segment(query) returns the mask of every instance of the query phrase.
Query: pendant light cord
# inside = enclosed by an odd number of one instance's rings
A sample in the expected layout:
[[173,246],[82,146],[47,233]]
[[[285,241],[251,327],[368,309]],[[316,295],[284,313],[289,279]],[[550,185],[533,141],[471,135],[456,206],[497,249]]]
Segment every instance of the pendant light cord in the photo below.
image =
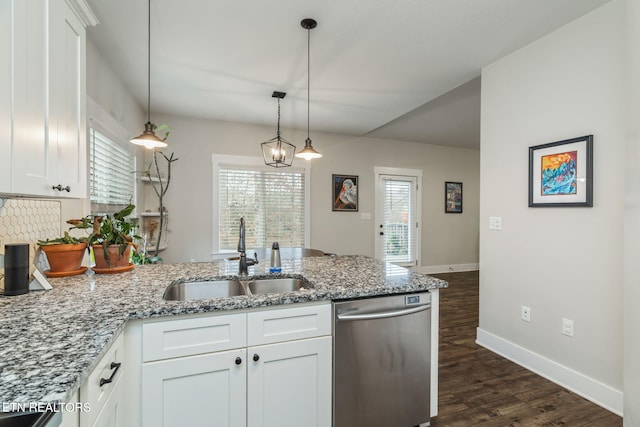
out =
[[148,115],[148,121],[150,124],[150,59],[151,53],[150,55],[151,43],[150,37],[151,27],[150,29],[151,23],[151,0],[149,0],[148,3],[148,109],[147,107]]
[[277,137],[279,143],[281,134],[280,129],[280,98],[278,98],[278,106],[277,125]]
[[308,67],[307,90],[307,102],[308,106],[307,110],[308,114],[307,121],[307,128],[308,132],[307,139],[311,139],[309,138],[310,128],[310,28],[307,29],[308,33]]

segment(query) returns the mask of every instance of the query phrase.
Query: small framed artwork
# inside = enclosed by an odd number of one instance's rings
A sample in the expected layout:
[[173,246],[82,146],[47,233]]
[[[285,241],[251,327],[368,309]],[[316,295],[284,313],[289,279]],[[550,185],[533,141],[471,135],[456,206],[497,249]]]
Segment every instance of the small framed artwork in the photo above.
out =
[[593,207],[593,154],[593,134],[580,137],[529,147],[529,207]]
[[463,187],[463,182],[445,182],[445,213],[463,213],[463,195],[462,191]]
[[350,175],[342,175],[332,174],[332,181],[333,194],[332,201],[332,211],[343,211],[358,212],[358,176]]

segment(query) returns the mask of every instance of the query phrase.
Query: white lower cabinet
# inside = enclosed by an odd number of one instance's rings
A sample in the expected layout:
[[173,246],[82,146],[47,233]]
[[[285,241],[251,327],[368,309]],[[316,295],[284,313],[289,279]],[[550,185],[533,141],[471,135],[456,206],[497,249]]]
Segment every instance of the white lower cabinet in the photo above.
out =
[[142,418],[145,426],[200,426],[233,427],[246,425],[246,348],[228,351],[146,363],[142,367]]
[[331,336],[253,347],[248,348],[248,399],[247,418],[249,427],[296,427],[300,426],[311,427],[327,427],[331,425]]
[[115,341],[80,388],[80,402],[88,406],[88,410],[80,410],[80,427],[126,427],[130,424],[126,423],[124,408],[126,398],[123,379],[125,375],[123,338],[121,334]]
[[309,426],[326,427],[331,425],[331,341],[330,303],[216,316],[202,316],[173,320],[153,320],[142,325],[141,411],[142,425],[148,427],[214,426],[219,427],[268,427]]

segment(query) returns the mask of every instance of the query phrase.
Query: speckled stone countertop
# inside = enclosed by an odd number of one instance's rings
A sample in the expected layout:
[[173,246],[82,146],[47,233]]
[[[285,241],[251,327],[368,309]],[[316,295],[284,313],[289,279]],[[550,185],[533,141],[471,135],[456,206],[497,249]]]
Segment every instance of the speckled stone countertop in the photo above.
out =
[[[130,272],[110,275],[87,274],[65,278],[49,279],[53,287],[51,291],[33,291],[25,295],[8,297],[0,296],[0,409],[10,403],[40,403],[65,402],[79,387],[114,340],[123,330],[128,319],[143,319],[153,317],[212,312],[308,302],[358,298],[370,296],[418,291],[446,287],[445,281],[361,256],[340,256],[336,257],[314,257],[282,261],[282,273],[277,276],[301,276],[314,287],[281,294],[269,294],[191,301],[165,301],[161,298],[166,287],[173,282],[237,278],[238,263],[222,261],[138,266]],[[249,268],[249,278],[269,277],[267,262]]]

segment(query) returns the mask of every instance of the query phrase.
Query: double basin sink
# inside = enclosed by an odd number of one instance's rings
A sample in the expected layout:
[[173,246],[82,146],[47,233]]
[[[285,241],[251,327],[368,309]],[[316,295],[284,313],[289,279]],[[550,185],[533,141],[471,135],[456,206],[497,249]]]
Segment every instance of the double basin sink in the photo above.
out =
[[169,285],[163,294],[163,299],[170,301],[180,301],[251,295],[256,295],[272,293],[284,293],[297,291],[301,289],[308,289],[314,287],[306,281],[300,278],[267,278],[265,279],[237,280],[219,280],[176,283]]

